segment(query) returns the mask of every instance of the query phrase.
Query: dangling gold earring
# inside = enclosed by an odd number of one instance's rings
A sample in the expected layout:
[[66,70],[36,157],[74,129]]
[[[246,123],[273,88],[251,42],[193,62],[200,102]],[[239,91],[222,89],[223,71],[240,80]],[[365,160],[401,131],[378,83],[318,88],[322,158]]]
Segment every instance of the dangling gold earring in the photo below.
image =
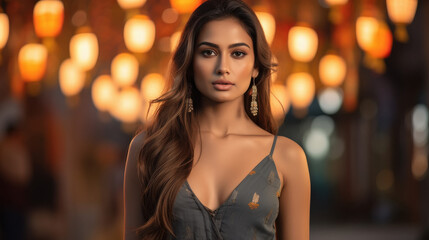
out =
[[256,101],[257,95],[257,88],[255,84],[255,79],[252,77],[253,84],[252,89],[252,98],[250,108],[250,110],[253,116],[256,116],[258,112],[257,99]]
[[188,97],[190,98],[186,98],[186,104],[188,108],[188,112],[192,112],[194,109],[194,104],[192,102],[192,98]]
[[187,97],[185,101],[186,106],[187,108],[187,112],[192,112],[193,110],[193,102],[191,97]]

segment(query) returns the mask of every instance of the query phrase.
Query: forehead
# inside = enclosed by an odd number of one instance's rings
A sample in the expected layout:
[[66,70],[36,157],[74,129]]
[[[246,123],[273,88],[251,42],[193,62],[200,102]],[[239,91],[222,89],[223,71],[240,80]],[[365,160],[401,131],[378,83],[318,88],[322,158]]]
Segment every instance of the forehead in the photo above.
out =
[[217,44],[221,46],[241,42],[247,43],[248,45],[252,47],[252,39],[246,31],[242,24],[238,19],[231,17],[222,19],[210,21],[203,26],[198,36],[196,44],[200,43],[205,41],[210,42]]

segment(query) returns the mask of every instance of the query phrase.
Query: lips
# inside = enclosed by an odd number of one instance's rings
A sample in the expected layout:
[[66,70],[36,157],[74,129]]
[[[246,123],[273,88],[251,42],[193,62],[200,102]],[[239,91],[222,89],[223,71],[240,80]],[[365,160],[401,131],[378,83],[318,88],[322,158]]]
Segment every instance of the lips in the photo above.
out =
[[229,85],[227,84],[232,85],[233,85],[233,83],[229,81],[222,79],[220,79],[215,81],[214,80],[213,84],[218,84]]
[[234,84],[232,82],[222,79],[218,79],[220,80],[217,80],[213,82],[212,83],[215,89],[221,91],[225,91],[230,89]]

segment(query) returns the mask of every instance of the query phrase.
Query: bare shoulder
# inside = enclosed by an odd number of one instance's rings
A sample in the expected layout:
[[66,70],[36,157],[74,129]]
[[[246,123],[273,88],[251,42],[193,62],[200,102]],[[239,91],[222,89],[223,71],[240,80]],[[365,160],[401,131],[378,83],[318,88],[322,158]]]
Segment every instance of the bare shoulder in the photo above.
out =
[[298,162],[306,161],[305,155],[304,151],[301,146],[294,141],[286,137],[282,136],[278,136],[277,140],[277,144],[276,148],[277,156],[282,163],[287,162],[291,163],[289,164],[294,164],[293,162],[297,163]]
[[145,132],[141,132],[134,136],[129,145],[124,176],[124,191],[123,195],[124,199],[124,240],[132,240],[137,239],[137,235],[135,235],[135,229],[143,224],[143,219],[141,213],[140,199],[141,187],[140,182],[138,178],[138,168],[139,154],[144,142],[145,136]]
[[291,178],[304,180],[308,178],[308,168],[307,159],[304,151],[301,146],[294,141],[286,137],[278,136],[277,144],[273,157],[275,160],[278,170],[282,176],[285,184],[292,179]]
[[134,165],[134,162],[136,165],[141,148],[143,145],[145,139],[146,133],[145,131],[140,131],[142,132],[137,133],[132,139],[129,144],[128,150],[127,163],[128,164],[130,163]]

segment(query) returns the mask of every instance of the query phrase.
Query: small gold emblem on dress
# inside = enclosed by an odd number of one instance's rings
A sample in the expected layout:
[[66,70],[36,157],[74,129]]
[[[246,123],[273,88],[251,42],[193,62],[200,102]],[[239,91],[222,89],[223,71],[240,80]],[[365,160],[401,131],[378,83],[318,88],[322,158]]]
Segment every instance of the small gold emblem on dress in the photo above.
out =
[[252,175],[256,173],[253,169],[249,174],[250,175]]
[[253,197],[252,202],[251,202],[248,204],[250,208],[251,209],[253,210],[259,207],[258,200],[259,202],[259,195],[256,193],[254,193]]

